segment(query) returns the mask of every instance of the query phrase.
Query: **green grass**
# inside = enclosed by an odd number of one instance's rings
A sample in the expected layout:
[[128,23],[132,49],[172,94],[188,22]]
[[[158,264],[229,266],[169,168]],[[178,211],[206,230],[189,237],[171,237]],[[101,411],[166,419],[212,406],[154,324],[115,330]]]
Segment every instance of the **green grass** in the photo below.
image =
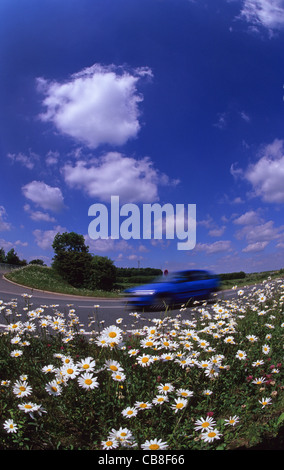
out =
[[[236,299],[228,301],[220,300],[215,304],[203,304],[190,309],[181,309],[177,315],[169,309],[158,318],[151,316],[142,328],[135,325],[138,317],[133,314],[133,331],[121,323],[104,328],[94,319],[85,331],[80,330],[80,320],[72,309],[62,314],[55,308],[53,314],[48,313],[45,307],[32,311],[32,299],[26,298],[26,309],[19,311],[16,304],[1,303],[2,322],[7,321],[7,327],[0,334],[0,449],[19,450],[98,450],[104,448],[106,442],[115,441],[110,435],[113,430],[126,429],[132,434],[131,445],[140,450],[147,440],[159,439],[166,444],[168,450],[226,450],[246,448],[283,449],[284,395],[283,337],[284,333],[284,282],[280,280],[267,283],[248,295],[237,293]],[[79,379],[85,374],[80,364],[87,357],[96,362],[92,375],[98,386],[93,389],[82,389]],[[220,433],[211,443],[204,440],[205,432],[197,429],[196,422],[210,417],[214,420],[213,431]],[[166,383],[173,387],[166,395],[167,401],[156,406],[155,400]],[[180,388],[188,392],[188,400],[184,408],[175,408],[175,400],[179,398]],[[137,406],[137,402],[149,403],[151,408],[135,408],[139,411],[130,418],[123,415],[124,410]],[[30,388],[27,396],[19,396],[14,388],[21,379]],[[17,427],[16,433],[8,433],[3,426],[11,418]],[[56,378],[59,395],[53,396],[48,385]],[[36,408],[32,414],[24,412],[19,406],[30,403]],[[119,367],[120,380],[110,369],[108,360]],[[125,441],[117,441],[118,450],[125,450]],[[231,417],[235,417],[235,426],[226,423]],[[71,377],[70,371],[77,368],[77,376]],[[258,378],[263,378],[263,383],[253,383]],[[253,334],[255,341],[248,339]],[[46,372],[44,366],[52,370]]]
[[50,267],[39,266],[35,265],[29,265],[14,270],[9,273],[5,274],[5,278],[14,282],[33,289],[36,289],[58,293],[82,296],[99,297],[117,297],[118,293],[116,292],[109,292],[98,290],[92,290],[81,288],[76,288],[67,283],[55,270]]

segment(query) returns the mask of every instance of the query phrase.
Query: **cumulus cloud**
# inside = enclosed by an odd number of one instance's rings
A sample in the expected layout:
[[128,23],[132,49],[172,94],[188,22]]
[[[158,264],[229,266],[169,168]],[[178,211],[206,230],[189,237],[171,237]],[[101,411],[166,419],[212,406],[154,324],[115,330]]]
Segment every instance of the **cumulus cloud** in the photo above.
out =
[[234,220],[234,224],[239,225],[251,225],[256,224],[260,222],[260,218],[258,213],[256,211],[250,210],[252,211],[248,211],[235,219]]
[[[131,157],[127,157],[117,152],[109,152],[101,157],[93,160],[88,163],[82,160],[77,161],[75,165],[68,163],[63,167],[62,172],[66,183],[71,187],[83,190],[89,196],[105,202],[110,202],[110,196],[115,195],[119,196],[122,203],[127,202],[133,203],[138,202],[150,202],[158,200],[158,188],[159,184],[163,185],[170,183],[169,178],[154,168],[151,160],[147,157],[137,160]],[[170,184],[177,184],[176,180]]]
[[55,221],[54,217],[50,216],[48,213],[40,211],[36,211],[32,210],[29,204],[25,204],[24,206],[24,210],[29,213],[30,218],[35,221],[55,222]]
[[64,203],[63,196],[61,190],[57,187],[52,187],[41,181],[33,181],[22,187],[22,191],[25,197],[35,203],[36,205],[41,207],[46,210],[50,210],[54,212],[59,212],[64,207]]
[[255,163],[250,165],[244,174],[245,179],[251,183],[253,187],[255,195],[261,197],[265,202],[274,203],[284,203],[284,156],[283,147],[284,141],[282,140],[276,139],[273,143],[266,146],[261,150],[262,157]]
[[36,244],[41,248],[45,250],[51,249],[54,238],[57,233],[63,233],[67,230],[66,229],[60,226],[55,226],[53,229],[49,230],[43,230],[37,229],[33,231],[33,236],[34,234]]
[[199,251],[203,251],[207,253],[207,254],[211,254],[223,252],[227,252],[232,250],[231,245],[231,241],[229,240],[220,240],[213,243],[203,243],[205,244],[200,243],[196,245],[196,250]]
[[284,0],[244,0],[243,6],[241,12],[240,17],[245,19],[255,30],[259,30],[259,26],[264,27],[272,33],[274,29],[275,30],[283,29],[284,25]]
[[7,231],[11,229],[11,224],[6,220],[7,218],[7,214],[5,209],[4,206],[0,206],[0,231]]
[[102,144],[120,145],[124,144],[130,139],[136,137],[140,129],[139,116],[139,104],[143,98],[137,89],[138,82],[143,77],[152,75],[151,70],[147,68],[138,68],[130,72],[121,67],[109,66],[103,66],[98,63],[71,76],[69,80],[62,83],[55,81],[49,81],[43,78],[37,78],[38,90],[45,95],[43,103],[46,109],[40,116],[41,120],[52,122],[60,133],[67,135],[83,143],[91,148],[95,148]]
[[249,244],[241,251],[246,252],[258,252],[263,251],[266,246],[267,246],[269,242],[267,241],[263,241],[261,242],[257,242]]

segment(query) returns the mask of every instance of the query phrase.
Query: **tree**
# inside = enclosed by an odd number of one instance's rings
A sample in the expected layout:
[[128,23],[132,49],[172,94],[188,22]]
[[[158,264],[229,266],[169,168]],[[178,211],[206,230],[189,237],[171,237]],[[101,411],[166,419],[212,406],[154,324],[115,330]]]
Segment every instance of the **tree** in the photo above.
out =
[[55,254],[53,260],[52,267],[69,283],[75,287],[84,287],[88,284],[91,271],[91,264],[92,256],[89,252],[89,248],[85,244],[85,240],[83,236],[73,232],[65,232],[61,234],[57,233],[52,244]]
[[0,248],[0,263],[5,263],[6,261],[6,257],[5,252],[3,248]]
[[22,263],[20,259],[14,249],[15,248],[12,248],[7,252],[6,257],[6,262],[7,264],[16,265],[21,265]]
[[107,257],[97,256],[93,256],[91,264],[91,274],[89,287],[93,289],[97,289],[109,291],[113,288],[113,286],[116,281],[116,268],[114,265],[112,260]]
[[34,265],[46,266],[46,265],[43,261],[42,259],[34,259],[30,261],[29,264],[34,264],[32,265],[36,264]]

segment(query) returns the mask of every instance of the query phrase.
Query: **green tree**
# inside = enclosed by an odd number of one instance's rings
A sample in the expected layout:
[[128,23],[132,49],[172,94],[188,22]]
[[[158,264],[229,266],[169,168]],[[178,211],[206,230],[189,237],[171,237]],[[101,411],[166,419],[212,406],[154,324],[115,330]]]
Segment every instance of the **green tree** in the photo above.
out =
[[29,264],[34,264],[42,266],[46,266],[46,264],[42,261],[44,260],[38,259],[34,259],[30,261]]
[[52,244],[55,254],[53,260],[52,267],[69,283],[75,287],[86,287],[89,281],[91,270],[91,264],[92,256],[89,252],[89,248],[85,244],[85,240],[83,236],[74,232],[65,232],[61,234],[57,233]]
[[16,252],[15,252],[14,248],[12,248],[7,252],[6,257],[6,263],[13,265],[21,265],[22,263]]
[[3,248],[0,248],[0,263],[5,263],[6,261],[6,257],[5,252]]
[[92,274],[91,274],[89,287],[93,289],[97,289],[109,291],[113,288],[114,284],[116,281],[116,268],[114,265],[112,260],[107,257],[97,256],[93,256],[91,266],[92,264]]

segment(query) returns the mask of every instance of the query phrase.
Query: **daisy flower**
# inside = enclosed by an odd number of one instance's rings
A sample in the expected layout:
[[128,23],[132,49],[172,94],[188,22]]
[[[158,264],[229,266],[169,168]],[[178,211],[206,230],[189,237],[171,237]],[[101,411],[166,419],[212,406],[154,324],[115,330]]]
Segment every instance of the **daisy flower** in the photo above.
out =
[[137,401],[136,403],[135,401],[135,406],[138,410],[139,409],[143,410],[152,408],[152,404],[148,402],[141,402]]
[[264,354],[268,354],[270,352],[270,348],[269,345],[265,344],[262,346],[262,351]]
[[122,372],[118,371],[120,372],[113,373],[112,376],[111,376],[114,381],[122,382],[123,381],[126,379],[126,375]]
[[85,389],[90,390],[88,389],[93,389],[99,386],[96,376],[95,378],[92,373],[88,372],[84,372],[78,379],[79,386]]
[[95,360],[91,357],[88,357],[82,360],[77,364],[79,368],[81,368],[85,371],[90,371],[94,370],[96,364]]
[[262,360],[258,360],[252,363],[253,368],[254,367],[257,367],[264,364],[264,361]]
[[175,412],[176,413],[180,410],[186,407],[188,402],[188,400],[183,398],[179,398],[174,400],[175,402],[175,404],[171,405],[171,407]]
[[102,331],[102,335],[106,340],[109,343],[116,342],[120,342],[122,338],[122,330],[118,327],[114,325],[113,325],[106,328]]
[[5,421],[3,425],[4,429],[8,432],[6,433],[16,433],[18,429],[17,426],[18,425],[14,423],[13,419],[9,419]]
[[154,439],[150,440],[146,440],[144,444],[140,445],[143,450],[151,450],[155,451],[159,450],[163,450],[167,449],[168,446],[166,442],[162,442],[162,440],[160,439]]
[[114,373],[117,372],[122,372],[123,370],[123,369],[119,362],[118,362],[114,360],[107,360],[105,363],[106,368],[112,372]]
[[266,382],[266,381],[265,377],[260,377],[262,378],[257,378],[252,381],[252,383],[259,385],[260,385]]
[[254,335],[247,335],[246,338],[252,343],[253,343],[257,341],[257,337]]
[[220,438],[222,435],[218,430],[214,429],[208,429],[208,430],[201,433],[201,439],[205,441],[206,442],[212,442],[217,439],[221,439]]
[[19,404],[18,406],[20,410],[25,412],[26,413],[32,413],[34,411],[38,410],[39,406],[39,405],[36,404],[31,402],[27,402],[25,403]]
[[32,393],[32,387],[27,384],[23,381],[18,381],[14,384],[13,391],[13,392],[16,396],[20,398],[28,396]]
[[225,425],[229,425],[234,426],[239,422],[239,417],[235,415],[235,416],[228,418],[230,419],[225,419]]
[[247,357],[247,355],[245,351],[239,350],[238,350],[235,357],[241,360],[245,360]]
[[109,437],[110,440],[117,440],[123,444],[126,442],[129,442],[133,440],[134,439],[132,433],[129,429],[120,427],[118,430],[112,429],[108,437]]
[[167,401],[168,401],[168,399],[167,395],[158,395],[151,401],[156,405],[160,405]]
[[191,391],[190,390],[181,388],[182,389],[178,389],[176,392],[178,395],[184,398],[188,398],[193,396],[194,393]]
[[135,407],[128,407],[122,411],[122,415],[127,418],[129,418],[133,417],[137,415],[138,411]]
[[42,369],[42,371],[46,374],[50,372],[54,372],[55,369],[53,365],[46,365],[48,366],[44,366]]
[[78,366],[72,363],[65,366],[61,369],[63,374],[66,378],[70,378],[73,379],[79,374]]
[[195,421],[195,430],[212,430],[216,423],[213,419],[212,417],[202,418],[201,416],[201,418]]
[[11,357],[18,357],[22,356],[23,352],[24,351],[18,350],[13,350],[10,354]]
[[144,354],[139,356],[138,355],[137,359],[138,365],[139,363],[142,367],[149,366],[153,361],[151,356]]
[[172,385],[169,383],[164,383],[166,384],[161,384],[158,386],[158,390],[160,393],[164,393],[166,394],[173,391],[174,389],[173,385]]
[[56,380],[54,380],[52,381],[46,385],[45,389],[49,395],[58,396],[62,393],[62,388],[58,384]]
[[118,447],[119,446],[119,442],[115,439],[108,439],[110,440],[102,441],[101,444],[104,450],[110,449],[114,449]]
[[259,400],[259,402],[262,406],[262,408],[266,408],[264,407],[268,405],[271,404],[272,400],[271,398],[270,398],[261,398],[263,399]]
[[139,352],[139,350],[137,349],[130,349],[128,352],[129,356],[136,356]]

